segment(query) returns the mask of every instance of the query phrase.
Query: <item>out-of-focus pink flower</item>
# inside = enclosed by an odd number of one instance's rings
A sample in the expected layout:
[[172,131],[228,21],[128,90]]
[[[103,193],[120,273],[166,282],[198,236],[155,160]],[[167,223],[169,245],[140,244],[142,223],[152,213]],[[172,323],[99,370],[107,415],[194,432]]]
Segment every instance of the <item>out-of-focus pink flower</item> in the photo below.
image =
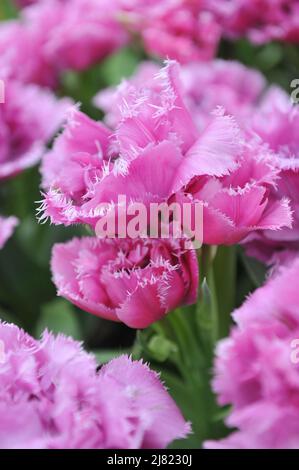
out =
[[268,42],[274,40],[283,40],[297,43],[299,39],[299,24],[298,19],[299,5],[297,0],[219,0],[208,0],[210,11],[214,12],[216,19],[221,26],[225,34],[229,37],[233,37],[248,36],[253,42],[260,43]]
[[34,14],[24,10],[24,18],[29,19],[28,28],[35,29],[34,40],[39,40],[44,58],[54,66],[56,59],[57,64],[81,70],[96,60],[100,59],[132,39],[136,39],[136,35],[142,39],[143,45],[147,52],[165,58],[175,59],[183,63],[200,60],[208,60],[214,57],[220,37],[221,29],[204,0],[135,0],[101,0],[100,4],[98,0],[42,0],[38,2],[24,0],[22,6],[36,2]]
[[58,294],[66,298],[84,310],[101,317],[116,321],[121,321],[131,327],[138,328],[144,328],[161,318],[179,305],[192,303],[196,302],[198,278],[198,266],[195,252],[191,250],[184,250],[183,245],[180,240],[166,240],[150,239],[146,240],[100,239],[89,237],[90,238],[74,239],[68,243],[55,245],[53,250],[52,263],[53,280],[58,289]]
[[[0,51],[6,60],[1,65],[9,69],[12,76],[23,81],[33,82],[42,85],[53,87],[57,84],[61,73],[67,69],[82,70],[99,61],[127,42],[129,36],[117,19],[118,11],[118,2],[114,0],[101,0],[101,4],[96,0],[75,0],[63,2],[59,0],[50,0],[38,3],[22,10],[20,20],[4,24],[4,32],[0,33]],[[25,64],[23,58],[26,57]]]
[[[0,30],[0,39],[1,71],[4,70],[5,75],[11,79],[17,80],[23,82],[32,83],[53,88],[58,85],[58,77],[59,73],[56,66],[52,66],[43,52],[43,46],[47,32],[50,28],[51,16],[43,24],[39,32],[40,26],[27,18],[27,11],[36,8],[43,8],[43,5],[35,5],[25,10],[23,21],[17,20],[2,22]],[[22,60],[25,56],[27,61]]]
[[283,157],[295,157],[298,152],[299,142],[298,132],[296,132],[299,118],[299,114],[298,107],[293,104],[289,95],[283,90],[276,86],[271,86],[261,101],[258,107],[256,107],[252,120],[252,128],[270,147],[274,151]]
[[28,6],[28,5],[32,5],[33,3],[37,3],[45,0],[14,0],[14,3],[18,6],[22,8]]
[[[276,87],[271,87],[252,117],[252,128],[269,146],[275,153],[273,157],[273,162],[279,171],[279,178],[277,182],[277,188],[272,192],[270,197],[274,200],[284,197],[288,198],[291,204],[293,219],[293,224],[292,228],[285,228],[281,231],[273,232],[268,230],[253,234],[246,241],[247,253],[270,264],[282,261],[287,257],[290,250],[299,250],[299,244],[299,138],[298,134],[299,118],[299,111],[297,106],[292,105],[290,98],[284,91]],[[286,250],[285,254],[282,253]]]
[[299,261],[298,258],[287,268],[283,268],[264,286],[253,293],[240,309],[235,311],[233,316],[237,323],[231,332],[230,337],[220,342],[218,346],[215,367],[214,389],[221,405],[232,404],[232,410],[227,420],[227,425],[239,429],[223,441],[205,443],[208,448],[298,448],[299,438],[298,410],[299,402],[299,362],[298,358],[299,342],[299,293],[298,289]]
[[19,222],[17,218],[13,216],[7,217],[7,218],[0,216],[0,249],[2,249],[8,239],[10,238]]
[[263,76],[259,71],[251,69],[238,62],[217,59],[208,63],[197,63],[187,64],[181,68],[181,78],[187,105],[190,111],[196,120],[199,128],[202,129],[206,123],[210,113],[218,106],[223,107],[227,113],[233,115],[239,123],[247,125],[247,121],[255,110],[259,99],[266,84]]
[[[247,125],[258,105],[259,99],[265,87],[266,83],[262,74],[256,70],[251,69],[238,62],[216,59],[209,62],[200,62],[182,65],[180,69],[180,79],[185,103],[197,125],[199,130],[202,130],[210,119],[210,113],[220,106],[224,108],[228,114],[232,115],[239,121]],[[117,87],[112,87],[101,91],[94,97],[94,104],[105,112],[105,122],[112,127],[116,126],[121,118],[121,110],[124,105],[124,101],[134,94],[136,89],[149,88],[154,89],[157,85],[156,75],[159,71],[159,65],[150,61],[141,64],[133,76],[123,82]]]
[[[204,207],[203,242],[210,244],[226,244],[237,243],[253,231],[266,229],[275,230],[291,224],[291,216],[287,198],[270,199],[270,188],[275,186],[279,171],[272,163],[272,154],[264,145],[241,131],[235,121],[220,109],[209,115],[204,128],[200,132],[185,105],[176,62],[168,62],[165,68],[148,85],[127,85],[121,95],[119,121],[113,134],[107,137],[108,131],[89,121],[81,115],[76,115],[54,146],[52,154],[61,167],[68,168],[70,161],[82,161],[76,166],[79,175],[76,179],[65,176],[62,181],[55,180],[51,171],[51,156],[46,156],[42,172],[47,192],[41,209],[43,218],[50,217],[53,223],[65,223],[84,222],[94,226],[99,218],[98,208],[100,204],[118,204],[118,194],[125,195],[129,200],[141,202],[148,206],[152,202],[168,202],[174,199],[179,203],[202,202]],[[70,129],[72,142],[70,151],[61,143],[68,139]],[[93,160],[98,148],[100,152],[96,166]],[[93,138],[89,138],[90,130],[84,130],[86,125],[93,133]],[[93,174],[92,185],[86,175]],[[78,180],[80,192],[75,196]]]
[[39,161],[45,149],[45,145],[59,128],[63,121],[67,110],[72,104],[71,100],[65,99],[57,100],[51,92],[40,88],[34,85],[24,85],[18,82],[7,79],[5,85],[5,102],[0,105],[0,179],[10,177],[35,164]]
[[220,28],[213,16],[207,9],[203,0],[165,0],[162,2],[159,0],[120,0],[120,13],[122,20],[132,31],[141,35],[146,51],[151,54],[157,55],[163,58],[167,58],[175,59],[182,63],[199,60],[208,60],[214,57],[220,36]]
[[[50,0],[13,0],[19,7],[23,7],[22,8],[33,4],[36,3],[48,2]],[[73,1],[71,0],[60,0],[58,1],[64,2]]]
[[45,448],[49,449],[66,448],[128,449],[145,448],[164,448],[175,439],[185,437],[190,429],[170,396],[164,388],[156,374],[140,361],[133,361],[126,356],[122,356],[105,365],[97,373],[97,365],[94,357],[82,350],[81,344],[61,335],[55,337],[46,331],[39,342],[14,325],[0,323],[0,409],[1,413],[0,432],[0,448]]

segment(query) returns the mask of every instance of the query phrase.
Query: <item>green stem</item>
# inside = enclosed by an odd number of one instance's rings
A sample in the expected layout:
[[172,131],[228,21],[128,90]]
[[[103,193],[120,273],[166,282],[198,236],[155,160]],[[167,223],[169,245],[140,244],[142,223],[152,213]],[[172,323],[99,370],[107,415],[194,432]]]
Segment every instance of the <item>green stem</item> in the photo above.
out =
[[218,339],[225,337],[229,334],[229,330],[231,325],[231,313],[235,307],[236,289],[235,291],[236,281],[236,270],[237,262],[236,247],[232,246],[228,247],[224,246],[219,247],[213,264],[214,280],[214,288],[217,295],[218,303],[217,309],[218,309]]
[[[229,247],[222,250],[222,246],[217,252],[214,246],[203,246],[199,253],[199,265],[201,276],[198,304],[191,307],[183,307],[172,312],[159,322],[151,326],[155,334],[168,340],[175,344],[174,353],[167,356],[168,366],[165,362],[165,377],[166,385],[169,374],[173,374],[173,380],[168,384],[174,396],[180,396],[179,404],[186,418],[192,422],[193,431],[198,443],[210,438],[214,435],[218,434],[219,422],[214,422],[218,410],[210,383],[214,348],[217,341],[228,327],[229,314],[234,302],[234,291],[225,293],[224,303],[220,303],[221,298],[217,296],[219,289],[229,290],[235,281],[235,253]],[[148,342],[151,338],[151,332],[146,338],[145,351]],[[206,285],[201,283],[206,278]]]
[[[210,381],[211,359],[210,355],[206,356],[204,353],[197,330],[193,325],[194,316],[195,312],[187,309],[179,309],[167,316],[163,321],[167,321],[172,330],[172,340],[176,342],[179,350],[179,359],[177,366],[185,386],[185,399],[188,405],[185,412],[187,418],[192,421],[193,431],[196,435],[199,443],[211,436],[212,417],[214,413],[215,404],[213,395],[210,388]],[[192,414],[190,414],[190,406],[192,410]],[[184,409],[184,402],[182,406]]]
[[218,304],[214,274],[214,270],[213,263],[217,250],[214,246],[204,245],[201,249],[198,254],[199,266],[200,274],[201,272],[200,280],[198,306],[197,311],[201,308],[200,302],[203,301],[202,282],[206,280],[210,292],[211,300],[211,309],[210,307],[212,330],[212,334],[213,346],[219,338],[219,313]]

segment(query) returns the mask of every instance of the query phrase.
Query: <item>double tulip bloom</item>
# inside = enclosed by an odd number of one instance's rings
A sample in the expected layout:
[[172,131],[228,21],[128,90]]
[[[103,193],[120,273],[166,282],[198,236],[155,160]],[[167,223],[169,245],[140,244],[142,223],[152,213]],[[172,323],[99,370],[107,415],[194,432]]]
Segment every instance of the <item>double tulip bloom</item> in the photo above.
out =
[[212,114],[204,129],[199,131],[186,107],[180,90],[179,71],[176,63],[170,61],[156,78],[155,87],[129,87],[127,96],[122,96],[120,104],[121,114],[114,131],[76,111],[72,115],[63,134],[57,139],[53,149],[44,159],[42,171],[46,194],[42,208],[42,218],[50,217],[51,222],[59,224],[86,223],[95,226],[99,216],[97,209],[100,204],[117,204],[119,194],[125,195],[129,201],[143,202],[146,206],[152,202],[191,201],[202,202],[204,209],[203,243],[229,244],[238,242],[246,237],[250,232],[263,229],[275,230],[291,224],[291,215],[287,200],[283,197],[273,202],[269,197],[269,189],[275,186],[280,173],[272,161],[271,151],[241,130],[233,118],[218,109]]
[[63,296],[84,310],[110,320],[121,321],[131,327],[138,328],[144,328],[161,318],[178,305],[196,302],[197,295],[198,275],[197,259],[194,250],[183,250],[183,242],[176,240],[135,240],[107,239],[101,240],[93,237],[75,239],[65,244],[58,244],[53,248],[52,265],[53,278],[58,290],[58,294]]
[[185,421],[176,405],[160,381],[158,375],[140,361],[135,361],[124,355],[106,364],[98,371],[96,358],[83,350],[80,343],[61,335],[55,337],[45,331],[40,341],[36,340],[14,325],[0,322],[0,448],[81,449],[119,449],[164,448],[175,439],[185,437],[190,431],[190,426]]
[[229,437],[221,441],[207,442],[205,446],[210,448],[275,449],[297,449],[299,437],[298,415],[299,397],[299,365],[298,346],[299,330],[298,291],[299,261],[298,256],[288,268],[284,267],[265,285],[254,292],[251,296],[233,315],[237,325],[232,329],[230,336],[219,343],[215,365],[215,376],[213,384],[220,405],[231,405],[231,410],[226,421],[228,426],[236,429]]
[[[153,202],[201,204],[203,208],[203,242],[207,244],[235,244],[247,238],[249,234],[267,230],[271,231],[290,226],[292,218],[288,200],[284,195],[273,197],[279,177],[279,170],[273,162],[271,149],[241,129],[233,118],[218,108],[211,114],[203,130],[198,128],[185,104],[180,82],[178,65],[170,61],[148,85],[132,84],[120,94],[120,115],[114,130],[92,120],[73,108],[65,129],[43,161],[42,172],[45,195],[41,208],[41,221],[49,217],[53,223],[68,225],[75,223],[88,224],[94,229],[100,217],[98,208],[102,203],[117,207],[119,194],[124,195],[131,202],[142,202],[147,208]],[[121,320],[133,327],[145,327],[182,303],[195,301],[194,281],[197,277],[197,267],[192,251],[186,258],[179,244],[163,240],[159,242],[163,247],[160,266],[156,254],[157,241],[140,242],[140,254],[130,265],[115,263],[118,251],[124,251],[126,260],[130,251],[135,250],[133,241],[126,242],[129,248],[122,249],[122,241],[115,241],[116,252],[111,254],[112,246],[110,242],[85,239],[54,248],[52,267],[54,280],[61,294],[90,312],[115,320]],[[162,275],[167,279],[167,286],[172,295],[162,298],[157,289]],[[108,272],[102,259],[109,259],[114,272]],[[138,271],[146,273],[138,282]],[[86,278],[93,281],[85,285]]]

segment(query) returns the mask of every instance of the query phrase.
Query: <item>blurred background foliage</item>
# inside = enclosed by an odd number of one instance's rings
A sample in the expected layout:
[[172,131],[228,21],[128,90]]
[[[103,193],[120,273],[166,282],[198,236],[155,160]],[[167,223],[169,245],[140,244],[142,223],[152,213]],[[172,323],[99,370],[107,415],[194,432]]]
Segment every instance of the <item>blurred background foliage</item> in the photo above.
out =
[[[81,311],[62,298],[58,298],[51,280],[49,266],[52,244],[89,233],[81,227],[59,227],[48,224],[42,225],[37,222],[36,213],[37,202],[40,198],[40,171],[36,167],[26,171],[14,178],[0,184],[0,215],[16,215],[21,222],[14,235],[0,252],[0,319],[18,324],[35,336],[39,336],[44,327],[55,332],[62,332],[84,342],[86,347],[96,353],[99,362],[105,362],[123,352],[133,351],[135,357],[143,357],[162,373],[162,377],[187,418],[192,419],[196,434],[179,446],[198,446],[198,437],[211,435],[215,438],[226,433],[221,420],[227,411],[217,409],[209,387],[214,340],[227,335],[230,325],[230,312],[242,303],[245,296],[263,282],[265,275],[265,267],[253,259],[246,258],[241,247],[218,248],[214,263],[213,277],[200,265],[202,281],[200,307],[196,306],[185,309],[184,313],[174,312],[165,323],[160,322],[144,332],[136,332],[122,325],[100,319]],[[92,105],[91,99],[100,89],[120,83],[121,79],[132,74],[140,61],[146,58],[139,44],[123,49],[103,62],[80,74],[71,71],[64,74],[58,94],[72,96],[76,102],[81,102],[81,109],[94,119],[102,119],[102,113]],[[277,83],[289,92],[290,81],[298,76],[299,64],[299,53],[296,47],[284,44],[272,43],[262,46],[255,46],[244,39],[231,43],[223,40],[219,49],[219,57],[237,60],[262,72],[270,83]],[[0,20],[12,18],[18,14],[11,0],[0,0]],[[219,322],[216,333],[212,327],[212,314],[217,309]],[[188,357],[181,357],[180,346],[184,341],[188,348]],[[206,424],[203,419],[195,419],[209,413],[210,429],[203,428]],[[206,349],[203,353],[197,349],[199,339]],[[206,373],[206,382],[196,383]],[[221,292],[221,299],[217,298],[217,292]],[[198,395],[193,395],[196,387]],[[183,314],[185,322],[181,322]]]

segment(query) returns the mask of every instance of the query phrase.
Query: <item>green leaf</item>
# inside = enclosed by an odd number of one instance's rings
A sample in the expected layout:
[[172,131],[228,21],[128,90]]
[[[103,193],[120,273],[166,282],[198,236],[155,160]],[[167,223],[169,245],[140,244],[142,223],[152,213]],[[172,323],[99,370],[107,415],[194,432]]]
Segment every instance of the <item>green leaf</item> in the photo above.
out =
[[257,260],[253,258],[246,256],[244,252],[242,250],[241,253],[241,258],[244,266],[248,275],[255,287],[259,287],[264,283],[266,278],[267,270],[266,266]]
[[147,347],[149,352],[154,359],[160,362],[165,362],[172,354],[176,354],[178,351],[177,345],[171,341],[164,337],[159,335],[155,335],[150,338]]
[[2,308],[0,308],[0,320],[3,322],[12,323],[18,325],[19,327],[23,327],[22,323],[18,317],[12,313],[7,311]]
[[19,245],[29,258],[35,262],[39,266],[48,269],[52,248],[55,243],[63,242],[75,236],[85,235],[84,226],[77,226],[65,227],[46,224],[38,224],[36,219],[31,215],[29,215],[23,219],[16,232],[16,238]]
[[225,406],[222,408],[218,409],[216,413],[213,415],[212,420],[214,422],[223,422],[231,412],[231,406]]
[[212,329],[212,301],[211,292],[207,283],[206,277],[204,279],[201,286],[201,295],[197,305],[197,322],[201,332],[202,327],[204,329]]
[[18,11],[16,7],[13,2],[14,1],[8,0],[1,0],[0,13],[0,20],[6,20],[11,19],[16,17],[18,13]]
[[68,336],[70,336],[77,340],[81,339],[81,335],[80,330],[79,323],[76,317],[73,306],[67,301],[63,299],[56,299],[42,306],[41,315],[37,323],[36,330],[36,336],[40,336],[40,335],[46,327],[50,331],[57,334],[62,333]]
[[110,56],[102,63],[101,68],[101,78],[104,79],[107,85],[117,85],[121,82],[123,78],[128,77],[132,75],[139,62],[139,58],[133,50],[129,48],[123,48],[115,54]]
[[257,64],[260,69],[264,71],[267,71],[273,68],[277,65],[279,64],[283,57],[283,50],[281,45],[277,43],[269,43],[263,47],[261,51],[257,54],[256,59]]
[[212,356],[215,342],[217,334],[218,324],[218,319],[216,318],[217,312],[214,311],[214,303],[212,297],[212,293],[208,284],[206,278],[203,279],[200,290],[200,297],[198,300],[196,307],[196,319],[199,341],[204,351],[204,355],[205,359],[210,360]]
[[50,280],[50,273],[48,267],[44,269],[36,265],[31,257],[27,256],[16,242],[15,236],[7,242],[3,250],[0,250],[0,298],[1,304],[21,318],[26,330],[31,333],[35,320],[39,317],[41,304],[50,301],[55,294],[55,290],[53,285]]

